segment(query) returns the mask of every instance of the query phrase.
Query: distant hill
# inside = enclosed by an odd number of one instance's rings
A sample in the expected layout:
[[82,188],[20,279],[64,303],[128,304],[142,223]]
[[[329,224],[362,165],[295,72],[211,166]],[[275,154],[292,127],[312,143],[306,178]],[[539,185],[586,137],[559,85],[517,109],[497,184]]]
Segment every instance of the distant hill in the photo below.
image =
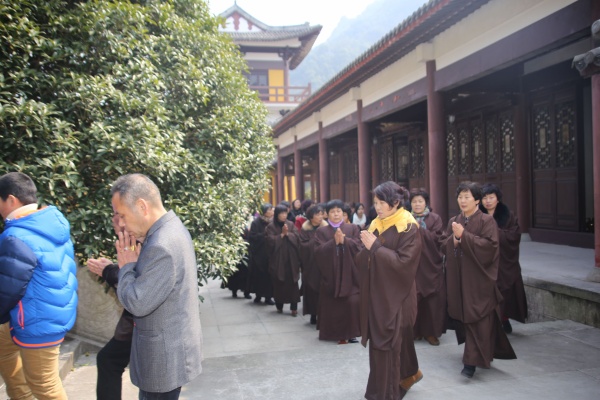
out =
[[290,72],[290,86],[306,86],[310,81],[314,92],[360,55],[424,4],[427,0],[377,0],[368,6],[362,14],[352,19],[344,17],[327,40],[313,49],[296,69]]

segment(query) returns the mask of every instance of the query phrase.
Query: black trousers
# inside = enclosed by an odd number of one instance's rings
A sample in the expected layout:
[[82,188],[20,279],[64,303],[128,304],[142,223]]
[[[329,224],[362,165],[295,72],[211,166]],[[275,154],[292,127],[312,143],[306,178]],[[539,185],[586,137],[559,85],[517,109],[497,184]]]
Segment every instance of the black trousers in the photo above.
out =
[[[298,309],[297,308],[298,303],[290,303],[290,310],[294,311]],[[276,307],[278,310],[282,310],[284,305],[283,303],[276,303]]]
[[130,360],[131,347],[132,341],[123,341],[117,340],[113,337],[97,354],[97,370],[98,374],[96,391],[98,400],[116,400],[121,399],[122,381],[122,375]]

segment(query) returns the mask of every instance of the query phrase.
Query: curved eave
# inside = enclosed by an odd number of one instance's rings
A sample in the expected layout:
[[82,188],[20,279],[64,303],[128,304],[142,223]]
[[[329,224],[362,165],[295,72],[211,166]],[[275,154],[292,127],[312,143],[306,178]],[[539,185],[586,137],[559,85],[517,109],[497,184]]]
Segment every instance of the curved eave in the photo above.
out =
[[420,8],[330,80],[320,89],[277,123],[273,129],[273,136],[277,137],[281,134],[308,117],[314,112],[338,98],[367,79],[373,76],[414,49],[420,44],[429,41],[488,2],[490,0],[432,0]]
[[289,63],[289,69],[294,70],[304,59],[308,54],[312,48],[320,33],[322,28],[321,26],[317,26],[318,29],[316,29],[310,34],[300,38],[302,45],[299,50],[291,59]]

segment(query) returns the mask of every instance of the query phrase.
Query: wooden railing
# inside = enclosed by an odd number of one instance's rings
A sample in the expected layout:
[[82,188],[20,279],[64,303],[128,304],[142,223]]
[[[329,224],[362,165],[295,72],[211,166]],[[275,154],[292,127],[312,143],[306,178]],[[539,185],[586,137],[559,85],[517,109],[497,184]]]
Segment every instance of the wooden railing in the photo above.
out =
[[305,87],[301,86],[250,86],[251,89],[257,91],[260,99],[265,103],[291,103],[298,104],[302,102],[311,95],[311,84]]

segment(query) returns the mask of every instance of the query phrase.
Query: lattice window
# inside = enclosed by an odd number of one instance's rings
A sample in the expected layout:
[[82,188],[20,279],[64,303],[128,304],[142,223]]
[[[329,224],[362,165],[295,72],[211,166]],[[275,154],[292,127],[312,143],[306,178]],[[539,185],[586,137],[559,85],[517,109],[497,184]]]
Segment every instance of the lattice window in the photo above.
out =
[[569,167],[573,167],[576,165],[575,120],[575,105],[573,100],[556,105],[556,126],[555,130],[556,134],[556,167],[560,168]]
[[418,168],[418,174],[417,174],[419,178],[423,178],[425,174],[425,161],[424,142],[422,139],[418,139],[418,161],[419,159]]
[[534,169],[546,169],[551,167],[551,155],[552,133],[550,127],[550,109],[549,105],[541,105],[533,107],[534,133],[534,144],[533,148],[534,154]]
[[512,113],[508,112],[500,115],[501,137],[502,171],[507,172],[514,171],[515,166],[514,143],[514,121]]
[[339,157],[337,155],[335,156],[330,157],[329,162],[329,172],[330,184],[339,184],[339,170],[338,161]]
[[409,153],[409,149],[408,145],[404,144],[399,144],[396,146],[397,176],[398,181],[407,179],[408,177]]
[[498,140],[499,130],[498,123],[496,118],[485,119],[485,144],[486,166],[486,173],[496,173],[498,170],[498,158],[497,154]]
[[359,179],[358,174],[358,150],[349,151],[344,154],[344,160],[345,182],[348,183],[358,183]]
[[417,140],[410,140],[409,143],[409,174],[410,178],[417,178],[418,176],[419,161],[418,158],[419,154],[418,153],[418,144]]
[[472,134],[472,163],[473,173],[484,173],[484,163],[483,163],[485,151],[484,150],[484,138],[481,120],[477,120],[472,122],[471,128]]
[[383,142],[380,148],[380,178],[382,182],[394,180],[394,168],[393,145],[390,140]]
[[456,131],[455,126],[449,125],[447,128],[447,149],[448,171],[448,176],[456,176],[457,172],[457,164],[456,160],[457,156],[457,144]]
[[459,172],[460,175],[465,175],[469,174],[469,162],[470,154],[469,141],[468,126],[467,124],[461,124],[458,129],[458,142]]

